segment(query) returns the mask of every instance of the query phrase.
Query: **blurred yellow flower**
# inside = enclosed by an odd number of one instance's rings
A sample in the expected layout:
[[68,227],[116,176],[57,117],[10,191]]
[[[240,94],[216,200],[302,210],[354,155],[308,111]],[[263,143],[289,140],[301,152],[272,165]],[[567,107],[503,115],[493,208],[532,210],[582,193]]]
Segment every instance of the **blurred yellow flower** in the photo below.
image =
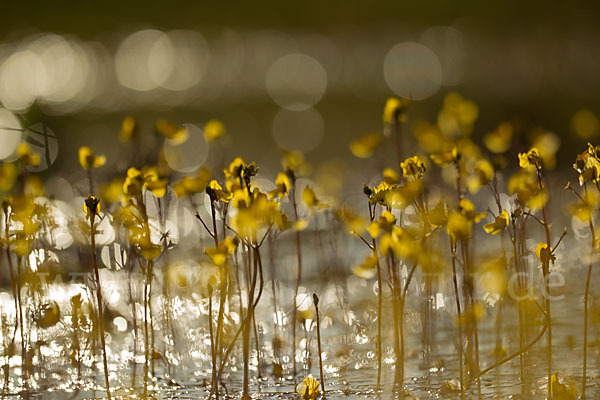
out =
[[457,163],[460,156],[458,150],[455,145],[451,150],[447,150],[440,153],[435,154],[431,154],[430,157],[435,164],[439,167],[445,167],[453,163]]
[[172,140],[178,143],[184,143],[188,137],[188,133],[184,126],[180,127],[174,124],[163,119],[159,119],[155,125],[156,129],[164,138]]
[[82,168],[86,170],[93,168],[97,168],[102,166],[106,163],[106,158],[104,155],[96,156],[91,148],[87,146],[83,146],[79,148],[79,162]]
[[583,139],[588,140],[597,136],[600,130],[600,122],[597,117],[592,111],[585,109],[581,109],[576,112],[571,119],[570,126],[571,124],[571,130],[578,136]]
[[314,400],[319,396],[320,392],[320,382],[312,376],[307,376],[302,382],[297,385],[296,390],[302,397],[303,400]]
[[100,186],[100,196],[105,203],[111,204],[116,203],[120,198],[123,192],[122,191],[124,181],[124,177],[117,177],[109,182]]
[[137,124],[135,119],[131,116],[127,116],[123,119],[119,135],[119,141],[123,143],[130,141],[135,134],[137,130]]
[[494,175],[494,169],[491,163],[484,159],[479,159],[476,163],[474,167],[473,174],[469,175],[466,182],[468,188],[471,193],[477,193],[481,186],[485,185],[493,179]]
[[204,251],[207,256],[209,256],[215,265],[220,266],[224,264],[229,256],[234,252],[238,244],[238,240],[230,237],[228,237],[220,242],[216,248],[205,248]]
[[377,273],[376,268],[378,260],[377,252],[372,251],[366,258],[363,263],[352,267],[352,273],[360,278],[366,279],[370,279],[374,277]]
[[443,106],[438,115],[437,124],[444,137],[451,140],[455,140],[459,138],[468,136],[472,133],[474,124],[478,116],[478,108],[475,103],[462,97],[459,93],[451,92],[445,97]]
[[439,201],[437,205],[432,209],[428,211],[427,217],[430,225],[434,227],[440,227],[445,225],[447,221],[448,215],[444,201]]
[[27,166],[35,167],[39,166],[40,162],[40,157],[37,153],[33,152],[29,144],[25,142],[21,142],[17,148],[17,155],[19,160]]
[[383,173],[384,181],[390,185],[398,184],[399,180],[399,176],[397,172],[394,169],[390,168],[384,168]]
[[502,212],[496,217],[494,222],[486,224],[483,227],[486,232],[495,235],[502,232],[508,227],[509,221],[509,215],[507,210],[502,210]]
[[218,140],[224,137],[226,133],[225,125],[220,121],[216,119],[211,119],[204,125],[204,136],[207,142],[210,142]]
[[356,214],[350,209],[347,207],[343,207],[336,211],[336,216],[342,223],[347,232],[352,233],[362,234],[365,230],[365,219],[362,217]]
[[173,189],[178,197],[182,197],[199,193],[204,192],[211,178],[211,172],[206,168],[201,168],[195,176],[185,176],[181,178],[181,180],[173,184]]
[[493,153],[498,154],[508,151],[510,147],[513,134],[513,125],[508,122],[502,122],[495,130],[485,135],[483,139],[484,144],[489,151]]
[[16,181],[18,174],[18,170],[14,163],[8,162],[3,162],[0,166],[0,192],[7,192],[11,190],[13,186]]
[[377,133],[370,133],[350,142],[349,147],[354,156],[361,158],[368,158],[372,156],[377,146],[381,143],[382,139],[381,134]]
[[383,120],[384,124],[389,125],[396,122],[406,122],[406,110],[410,103],[409,99],[392,97],[387,100],[384,107],[383,116]]
[[311,165],[307,162],[302,152],[298,151],[282,151],[281,165],[284,171],[292,170],[295,176],[306,176],[310,174],[312,169]]

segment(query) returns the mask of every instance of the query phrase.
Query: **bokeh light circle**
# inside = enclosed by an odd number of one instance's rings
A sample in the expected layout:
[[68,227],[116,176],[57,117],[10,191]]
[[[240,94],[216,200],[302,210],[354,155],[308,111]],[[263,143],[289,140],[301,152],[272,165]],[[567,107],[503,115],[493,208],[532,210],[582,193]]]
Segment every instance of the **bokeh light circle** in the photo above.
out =
[[30,50],[24,49],[14,53],[5,61],[0,69],[0,98],[4,107],[13,110],[23,110],[29,107],[35,99],[46,87],[47,81],[46,71],[43,62],[37,54]]
[[384,61],[384,76],[385,80],[392,91],[399,96],[414,100],[422,100],[436,93],[441,85],[442,79],[442,69],[439,59],[433,51],[424,45],[414,42],[403,42],[392,47],[387,54]]
[[294,111],[302,111],[310,108],[319,102],[324,94],[327,86],[327,75],[325,70],[321,63],[314,58],[304,54],[294,53],[282,57],[276,60],[269,68],[266,74],[266,88],[273,101],[283,108]]
[[315,149],[320,143],[325,130],[324,121],[320,113],[314,109],[307,110],[298,112],[286,110],[280,110],[273,119],[272,128],[272,134],[278,146],[283,149],[290,151],[298,150],[304,152]]
[[186,141],[166,139],[163,147],[165,158],[170,167],[178,172],[189,173],[194,171],[202,165],[208,157],[209,147],[200,128],[192,124],[183,124],[187,132],[188,136]]
[[0,159],[4,159],[12,155],[12,154],[16,149],[20,142],[22,137],[21,126],[16,116],[8,110],[0,108]]
[[134,33],[125,39],[121,44],[116,52],[114,61],[117,78],[120,84],[128,88],[139,91],[146,91],[154,89],[168,80],[173,69],[174,65],[174,55],[175,51],[172,43],[170,39],[165,33],[155,30],[143,30]]

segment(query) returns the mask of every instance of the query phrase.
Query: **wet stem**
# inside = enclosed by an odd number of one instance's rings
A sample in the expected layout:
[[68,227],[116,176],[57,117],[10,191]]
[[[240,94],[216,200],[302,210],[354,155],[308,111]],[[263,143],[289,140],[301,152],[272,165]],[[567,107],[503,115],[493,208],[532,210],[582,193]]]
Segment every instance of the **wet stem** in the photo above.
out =
[[450,238],[451,257],[452,269],[453,284],[455,296],[455,299],[457,310],[458,342],[459,368],[459,380],[461,388],[461,393],[463,393],[464,385],[463,360],[463,339],[462,320],[462,316],[460,300],[459,295],[458,282],[456,270],[456,244],[452,238]]
[[6,363],[4,371],[4,378],[5,380],[3,390],[3,395],[6,394],[8,387],[10,372],[9,364],[13,349],[14,349],[14,344],[19,327],[21,326],[22,349],[24,353],[24,349],[22,319],[22,314],[20,298],[20,292],[19,294],[17,279],[14,275],[14,267],[10,249],[9,232],[9,225],[10,217],[9,213],[5,213],[5,226],[6,248],[6,253],[9,265],[9,271],[10,275],[11,287],[13,293],[15,309],[15,325],[13,334],[11,339],[9,360]]
[[[547,384],[548,396],[551,397],[552,356],[552,328],[550,302],[550,289],[548,280],[549,270],[549,262],[542,264],[544,278],[545,302],[547,317],[547,368],[548,380]],[[551,239],[546,210],[546,204],[543,204],[542,209],[542,218],[548,250],[551,251]],[[543,183],[541,171],[541,167],[537,166],[536,168],[537,172],[538,184],[540,191],[543,192]]]
[[[383,297],[383,289],[381,269],[377,247],[376,239],[372,238],[373,251],[377,258],[376,268],[377,268],[378,301],[377,318],[377,337],[376,342],[377,364],[377,375],[376,390],[380,389],[382,361],[382,319]],[[370,202],[368,202],[370,222],[374,221],[376,205],[375,204],[372,208]]]
[[[521,292],[523,287],[521,280],[519,262],[519,256],[517,248],[517,236],[516,223],[513,217],[511,218],[511,222],[513,230],[511,235],[511,239],[513,251],[513,255],[515,266],[515,271],[517,275],[517,281],[519,292]],[[519,349],[522,350],[524,343],[524,333],[523,322],[524,324],[523,306],[521,300],[517,300],[517,304],[519,317]],[[525,375],[524,366],[525,362],[524,358],[524,354],[521,353],[519,357],[520,359],[520,377],[522,390],[522,394],[525,394]]]
[[100,279],[96,253],[95,230],[95,213],[91,213],[90,218],[90,235],[92,255],[92,259],[95,275],[97,286],[96,290],[98,307],[98,319],[100,339],[103,352],[103,362],[106,388],[108,400],[111,400],[109,377],[107,357],[105,339],[105,335],[103,313],[103,308],[101,284]]
[[[296,341],[297,319],[297,306],[296,302],[302,275],[302,263],[301,242],[300,231],[296,230],[296,240],[297,262],[298,264],[294,298],[293,297],[292,314],[292,348],[293,370],[294,380],[296,377],[297,372],[296,359]],[[290,194],[292,202],[295,219],[298,221],[298,217],[296,197],[296,184],[294,179],[292,190]]]
[[[242,400],[251,399],[249,392],[249,370],[250,330],[255,306],[257,305],[261,295],[264,282],[262,276],[262,264],[258,247],[248,245],[249,265],[249,279],[251,280],[251,284],[248,290],[248,305],[246,315],[243,324],[243,387]],[[255,300],[255,294],[258,274],[260,273],[260,283],[259,292]],[[252,270],[250,267],[252,264]]]
[[[584,327],[583,350],[582,386],[582,392],[581,399],[585,399],[587,374],[587,344],[588,328],[589,298],[589,291],[595,251],[595,232],[591,216],[590,215],[589,225],[591,236],[591,249],[590,260],[587,273],[584,298]],[[583,187],[587,195],[587,182]]]

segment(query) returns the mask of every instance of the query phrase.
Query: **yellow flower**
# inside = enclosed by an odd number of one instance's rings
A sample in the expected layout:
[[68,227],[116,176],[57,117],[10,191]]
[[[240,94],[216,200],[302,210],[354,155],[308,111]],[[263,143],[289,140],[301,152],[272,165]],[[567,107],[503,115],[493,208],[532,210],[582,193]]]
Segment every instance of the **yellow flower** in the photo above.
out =
[[447,231],[450,237],[454,240],[458,238],[468,238],[471,234],[471,230],[472,222],[461,213],[455,210],[449,213],[447,223]]
[[557,135],[540,128],[533,131],[533,147],[537,149],[542,160],[545,168],[552,169],[556,166],[556,158],[555,156],[560,146],[560,140]]
[[478,107],[474,102],[465,99],[458,93],[452,92],[445,97],[443,106],[438,115],[437,124],[444,137],[453,140],[470,135],[472,132],[474,124],[478,116]]
[[406,115],[405,113],[410,101],[407,99],[402,98],[400,99],[393,97],[387,100],[384,107],[383,116],[383,120],[384,124],[389,125],[396,122],[406,122]]
[[428,212],[427,217],[430,225],[434,227],[440,227],[445,225],[447,221],[448,217],[448,213],[447,212],[446,207],[443,201],[439,201],[437,205],[432,209]]
[[161,135],[167,139],[173,140],[177,143],[182,143],[186,141],[188,137],[188,133],[185,127],[180,127],[163,119],[159,119],[155,125],[156,129]]
[[305,230],[308,226],[308,221],[305,219],[299,219],[293,223],[292,228],[295,231],[301,231]]
[[385,210],[381,215],[377,221],[373,221],[368,227],[367,225],[367,230],[371,236],[374,239],[380,236],[381,232],[391,232],[396,222],[395,216],[389,211]]
[[320,387],[320,382],[312,376],[308,376],[299,384],[297,385],[296,390],[302,397],[303,400],[312,400],[316,399],[319,395]]
[[92,218],[98,215],[99,217],[100,207],[100,201],[96,197],[92,195],[88,195],[84,202],[83,209],[87,218]]
[[224,124],[220,121],[216,119],[211,119],[204,125],[204,136],[207,142],[211,142],[220,139],[225,136],[226,130]]
[[100,196],[104,202],[111,204],[116,203],[120,198],[122,194],[122,189],[124,181],[124,178],[118,177],[108,183],[101,185],[100,190]]
[[401,162],[400,166],[402,170],[405,177],[412,176],[412,177],[421,178],[423,175],[426,169],[423,163],[419,159],[416,155],[415,156],[408,158],[402,162]]
[[137,130],[137,124],[135,120],[132,116],[127,116],[123,120],[119,134],[119,141],[123,143],[130,141],[135,134]]
[[438,167],[445,167],[453,163],[458,162],[460,156],[458,150],[455,145],[451,150],[447,150],[440,153],[435,154],[431,154],[430,157],[433,161]]
[[473,203],[466,199],[461,199],[458,204],[457,210],[451,212],[448,217],[447,228],[447,232],[453,239],[460,238],[466,238],[470,237],[472,224],[480,221],[487,214],[483,213],[476,213]]
[[269,197],[273,198],[277,197],[281,198],[285,196],[288,192],[291,186],[289,178],[285,173],[279,172],[276,179],[275,183],[276,187],[274,190],[268,192]]
[[380,250],[382,254],[388,254],[392,252],[398,257],[405,260],[411,259],[419,254],[419,249],[412,236],[407,230],[393,224],[391,231],[383,233],[380,238]]
[[347,232],[352,233],[362,234],[365,230],[365,221],[363,217],[356,215],[353,211],[346,207],[344,207],[336,211],[336,216],[342,223]]
[[35,167],[39,166],[40,160],[40,156],[36,153],[32,152],[31,148],[27,142],[23,142],[18,145],[17,150],[18,159],[22,162],[27,166]]
[[11,190],[13,186],[16,181],[18,174],[18,170],[14,163],[8,162],[3,162],[0,166],[0,192],[7,192]]
[[437,126],[425,121],[417,121],[413,126],[413,135],[417,140],[423,151],[429,154],[435,154],[440,153],[449,146],[448,141],[445,139]]
[[467,180],[467,187],[471,193],[477,193],[480,187],[486,184],[492,180],[494,175],[494,169],[491,163],[485,159],[481,159],[476,162],[474,169],[474,174],[469,176]]
[[104,165],[106,161],[105,155],[95,156],[94,151],[90,147],[86,146],[79,147],[79,162],[82,168],[86,170],[93,168],[97,168]]
[[349,147],[354,156],[361,158],[368,158],[372,156],[377,146],[381,143],[382,137],[379,133],[370,133],[350,142]]
[[173,189],[178,197],[182,197],[199,193],[204,192],[210,180],[211,176],[211,172],[205,168],[201,168],[195,176],[185,176],[178,182],[173,185]]
[[532,210],[539,210],[545,205],[548,199],[548,193],[545,187],[540,191],[538,180],[534,172],[533,175],[529,169],[521,169],[510,178],[508,184],[509,194],[517,194],[518,201]]
[[302,194],[302,200],[308,208],[315,208],[320,205],[320,203],[316,196],[315,192],[308,186],[306,186]]
[[[219,183],[215,180],[211,180],[205,190],[207,195],[210,197],[211,201],[221,201],[228,202],[232,199],[233,195],[231,192],[224,191]],[[237,190],[238,194],[243,196],[247,197],[247,191]]]
[[305,176],[310,175],[312,168],[310,164],[306,160],[303,154],[299,151],[282,151],[281,165],[284,171],[288,171],[289,170],[293,171],[295,176]]
[[599,193],[595,190],[586,190],[582,198],[583,200],[575,204],[569,206],[567,210],[571,215],[575,216],[584,222],[589,222],[593,214],[597,211],[600,206],[600,200]]
[[461,199],[458,204],[458,209],[468,220],[477,223],[487,215],[484,213],[477,213],[474,206],[472,202],[467,199]]
[[541,242],[537,244],[536,250],[536,254],[543,266],[547,266],[548,265],[550,261],[555,261],[556,257],[554,256],[552,248],[548,246],[548,244]]
[[237,247],[238,243],[237,239],[229,237],[219,243],[219,245],[215,248],[205,248],[204,253],[209,256],[215,265],[220,266],[224,264],[229,256],[234,252]]
[[518,156],[519,160],[519,164],[521,168],[526,168],[530,167],[541,168],[541,163],[542,159],[540,153],[538,149],[533,147],[526,153],[519,153]]
[[383,173],[384,181],[390,185],[396,184],[399,182],[399,178],[398,174],[394,169],[390,168],[384,168]]
[[508,122],[502,122],[494,131],[485,135],[483,139],[484,144],[489,151],[493,153],[498,154],[506,152],[510,147],[513,134],[513,125]]
[[485,260],[481,266],[481,287],[487,292],[502,295],[507,289],[508,280],[506,274],[507,268],[506,260],[503,256],[499,258]]
[[134,225],[130,230],[130,240],[131,242],[146,260],[152,260],[159,256],[163,250],[161,245],[152,243],[151,239],[151,235],[148,226]]
[[143,182],[143,179],[141,171],[134,167],[130,167],[127,172],[125,180],[123,184],[122,190],[125,195],[131,196],[135,196],[141,194]]
[[493,223],[489,223],[484,225],[483,227],[486,232],[495,235],[504,231],[507,227],[509,223],[509,215],[507,210],[503,210],[500,215],[498,215]]
[[367,279],[371,279],[377,274],[376,267],[378,260],[377,252],[372,251],[366,258],[362,264],[352,267],[352,273],[360,278]]
[[579,174],[579,182],[582,186],[584,182],[589,181],[596,183],[600,182],[600,162],[598,159],[596,149],[592,144],[588,143],[588,149],[582,153],[578,155],[574,164],[573,167]]
[[146,167],[142,170],[143,176],[143,188],[152,192],[155,196],[159,198],[163,197],[166,193],[167,180],[159,176],[159,170],[155,167]]
[[233,192],[238,189],[245,189],[250,186],[250,179],[257,174],[258,170],[254,162],[248,165],[244,161],[241,157],[236,157],[230,164],[228,168],[224,170],[224,173],[226,181],[226,191]]
[[167,180],[161,177],[159,174],[158,168],[147,166],[140,171],[134,167],[130,167],[127,172],[127,175],[122,187],[123,193],[128,196],[137,196],[141,194],[143,190],[149,190],[158,198],[163,197],[166,193]]

